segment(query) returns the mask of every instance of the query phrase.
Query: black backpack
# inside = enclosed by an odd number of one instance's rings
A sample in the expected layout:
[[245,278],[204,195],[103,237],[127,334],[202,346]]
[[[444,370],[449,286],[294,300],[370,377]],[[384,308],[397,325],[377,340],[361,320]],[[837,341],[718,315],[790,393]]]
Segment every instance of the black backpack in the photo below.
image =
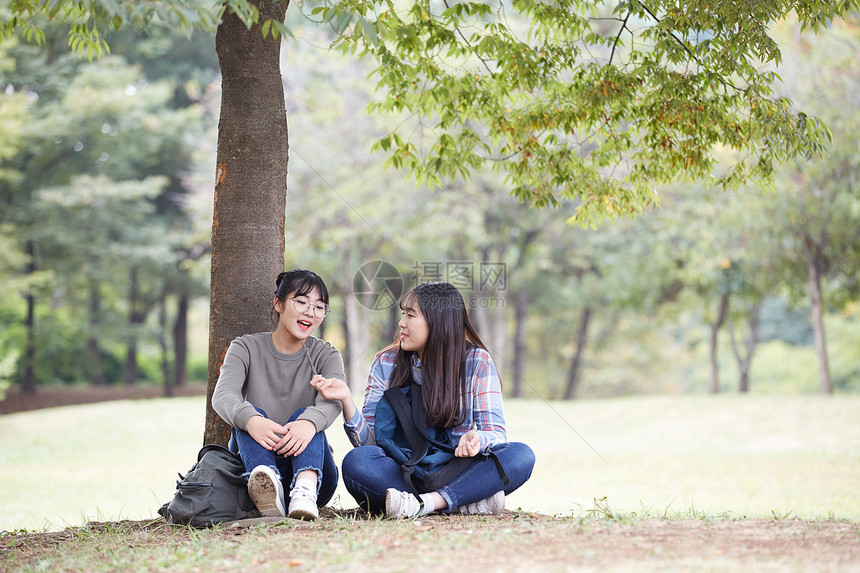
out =
[[220,445],[205,445],[198,454],[198,460],[184,477],[181,473],[176,485],[177,490],[172,500],[162,506],[158,511],[169,523],[188,525],[198,528],[205,528],[221,523],[260,515],[248,494],[246,480],[243,476],[245,468],[238,454],[231,452]]
[[450,429],[433,428],[427,425],[421,394],[421,386],[414,383],[404,388],[395,387],[387,389],[377,404],[375,413],[374,436],[378,446],[400,464],[405,482],[416,496],[422,493],[434,491],[446,485],[474,463],[492,459],[495,463],[498,474],[503,484],[507,486],[510,482],[498,457],[488,449],[471,458],[459,458],[454,456],[455,447]]

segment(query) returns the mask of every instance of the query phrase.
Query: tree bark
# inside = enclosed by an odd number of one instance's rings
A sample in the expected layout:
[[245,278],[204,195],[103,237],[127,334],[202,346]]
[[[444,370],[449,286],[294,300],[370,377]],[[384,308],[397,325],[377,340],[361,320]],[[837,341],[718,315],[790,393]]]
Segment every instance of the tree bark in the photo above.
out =
[[584,308],[580,323],[579,333],[578,333],[576,350],[568,374],[567,385],[565,395],[565,400],[572,400],[575,398],[576,390],[578,386],[583,354],[587,341],[589,327],[592,314],[591,306]]
[[262,37],[261,24],[268,20],[283,21],[289,1],[252,0],[260,15],[259,22],[249,29],[234,15],[226,12],[216,32],[216,48],[222,76],[222,95],[220,111],[212,236],[210,313],[207,393],[204,443],[227,444],[230,428],[212,409],[211,398],[228,345],[237,336],[271,329],[272,295],[277,274],[284,269],[284,241],[288,139],[283,82],[280,70],[280,38]]
[[720,392],[719,383],[719,370],[717,354],[718,333],[725,321],[729,306],[729,294],[725,293],[720,296],[717,318],[710,328],[710,345],[709,349],[711,374],[710,379],[710,392],[715,394]]
[[811,324],[814,335],[814,341],[819,367],[820,392],[824,394],[832,394],[833,390],[829,368],[829,361],[827,353],[826,335],[823,322],[824,304],[822,288],[821,284],[822,280],[821,257],[810,237],[806,236],[803,241],[808,273],[808,278],[811,314]]
[[526,326],[528,306],[529,294],[525,289],[517,292],[514,299],[515,311],[515,328],[513,344],[514,348],[513,365],[513,378],[511,396],[515,398],[522,397],[522,385],[524,377],[526,347],[525,342],[526,336]]

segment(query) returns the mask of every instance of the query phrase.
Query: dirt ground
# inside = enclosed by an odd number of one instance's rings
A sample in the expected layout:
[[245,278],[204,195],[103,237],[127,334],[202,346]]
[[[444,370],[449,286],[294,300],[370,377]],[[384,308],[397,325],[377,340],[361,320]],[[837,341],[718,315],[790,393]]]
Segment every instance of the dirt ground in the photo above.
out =
[[[207,533],[238,547],[264,536],[263,549],[255,547],[255,568],[219,567],[222,557],[212,553],[205,558],[206,571],[271,570],[341,570],[344,559],[351,562],[350,569],[361,571],[397,571],[406,570],[451,571],[451,562],[469,563],[469,571],[722,571],[726,570],[860,572],[860,524],[840,521],[762,520],[636,520],[626,523],[609,520],[582,521],[508,511],[498,516],[432,516],[405,522],[381,522],[360,517],[350,521],[345,535],[343,517],[324,509],[321,519],[313,523],[272,520],[263,531],[259,519],[225,525]],[[0,533],[0,571],[18,569],[53,562],[64,570],[70,566],[62,560],[74,551],[107,556],[117,565],[118,552],[126,552],[134,565],[133,552],[160,546],[173,548],[199,542],[199,535],[183,527],[169,526],[160,520],[142,522],[90,523],[82,528],[50,533]],[[194,570],[201,562],[182,562],[182,570]],[[90,562],[93,570],[106,569]],[[82,537],[89,545],[81,546]]]

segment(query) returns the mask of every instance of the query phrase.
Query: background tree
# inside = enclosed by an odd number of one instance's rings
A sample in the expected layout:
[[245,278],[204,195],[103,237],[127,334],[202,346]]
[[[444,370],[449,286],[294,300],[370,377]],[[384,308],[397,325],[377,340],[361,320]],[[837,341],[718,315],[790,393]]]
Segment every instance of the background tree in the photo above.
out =
[[[102,340],[127,339],[127,382],[135,383],[137,370],[136,338],[147,313],[135,309],[133,323],[118,328],[110,315],[129,307],[125,297],[129,268],[146,263],[149,273],[138,277],[138,284],[163,284],[168,262],[175,267],[170,245],[186,236],[187,229],[175,230],[176,212],[181,211],[182,174],[191,160],[186,150],[201,120],[201,111],[196,104],[179,109],[168,109],[175,95],[175,83],[144,76],[122,58],[111,57],[93,65],[68,54],[60,36],[48,35],[51,45],[40,50],[7,42],[4,46],[9,62],[0,76],[4,94],[3,111],[13,110],[6,102],[18,98],[25,102],[22,142],[16,153],[0,158],[0,166],[8,175],[0,184],[5,207],[2,218],[21,250],[33,253],[19,271],[36,278],[41,271],[44,280],[31,280],[25,294],[26,337],[20,341],[24,389],[35,391],[36,381],[73,380],[82,372],[97,384],[106,378],[102,362],[119,350],[110,342],[105,350]],[[38,305],[49,303],[61,312],[48,312],[40,320],[55,321],[66,314],[87,327],[45,328],[37,326]],[[139,180],[149,191],[142,195],[130,182]],[[72,369],[62,374],[64,363]],[[164,180],[150,177],[167,174]],[[89,360],[74,360],[84,354]],[[41,358],[54,354],[50,361]],[[86,348],[77,347],[86,340]]]
[[[857,7],[855,2],[832,4],[802,1],[761,6],[751,15],[727,0],[709,4],[622,4],[603,18],[593,19],[580,15],[590,4],[514,2],[510,18],[499,6],[460,3],[449,8],[421,1],[398,11],[394,4],[371,5],[358,0],[315,11],[327,22],[356,18],[343,40],[346,48],[362,43],[381,63],[377,73],[385,90],[379,109],[416,113],[427,128],[415,142],[400,132],[380,139],[380,147],[392,150],[391,163],[411,168],[419,179],[433,181],[471,172],[488,159],[507,171],[515,194],[535,205],[559,204],[565,198],[578,198],[577,218],[584,223],[606,216],[633,213],[654,202],[653,183],[687,177],[708,178],[716,164],[712,151],[720,145],[743,151],[720,181],[731,185],[752,176],[768,179],[774,164],[802,153],[818,154],[827,132],[816,120],[794,113],[788,101],[772,97],[773,72],[760,70],[759,62],[779,62],[779,50],[768,33],[769,25],[793,9],[807,26],[819,27],[839,13]],[[242,299],[242,293],[263,292],[282,267],[287,132],[278,66],[278,42],[268,35],[274,29],[282,31],[286,3],[227,1],[216,40],[223,77],[213,227],[209,379],[214,386],[220,355],[234,336],[263,328],[271,302]],[[210,4],[161,3],[156,6],[109,2],[83,6],[75,2],[39,3],[34,0],[15,3],[13,17],[4,21],[6,33],[39,34],[38,17],[45,15],[72,20],[72,47],[97,51],[104,45],[97,29],[147,21],[154,14],[174,25],[212,25],[220,11]],[[209,407],[205,440],[219,442],[226,436]],[[249,262],[248,252],[262,253],[265,259]]]
[[772,206],[787,208],[771,214],[785,222],[785,239],[793,242],[805,265],[811,321],[819,363],[820,388],[823,393],[833,392],[823,318],[828,308],[843,308],[858,292],[857,254],[860,250],[860,227],[858,223],[858,176],[860,164],[856,150],[860,145],[857,133],[860,128],[860,68],[858,64],[856,43],[860,37],[854,34],[855,49],[847,51],[840,59],[824,67],[814,60],[805,62],[798,72],[816,70],[817,77],[828,86],[827,90],[814,89],[807,83],[803,84],[803,97],[810,105],[821,106],[823,115],[832,123],[835,136],[839,137],[840,145],[825,161],[811,165],[799,164],[781,180],[785,201]]

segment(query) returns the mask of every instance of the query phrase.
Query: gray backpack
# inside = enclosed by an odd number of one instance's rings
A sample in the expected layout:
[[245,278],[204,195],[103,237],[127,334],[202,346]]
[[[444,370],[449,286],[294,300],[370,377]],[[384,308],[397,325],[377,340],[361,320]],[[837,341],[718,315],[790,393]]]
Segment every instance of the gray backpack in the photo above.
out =
[[158,511],[169,523],[188,525],[198,528],[210,527],[219,523],[252,517],[259,517],[259,513],[248,495],[244,464],[238,455],[219,445],[206,445],[199,451],[198,460],[184,477],[181,473],[176,485],[177,490],[172,500],[162,506]]

